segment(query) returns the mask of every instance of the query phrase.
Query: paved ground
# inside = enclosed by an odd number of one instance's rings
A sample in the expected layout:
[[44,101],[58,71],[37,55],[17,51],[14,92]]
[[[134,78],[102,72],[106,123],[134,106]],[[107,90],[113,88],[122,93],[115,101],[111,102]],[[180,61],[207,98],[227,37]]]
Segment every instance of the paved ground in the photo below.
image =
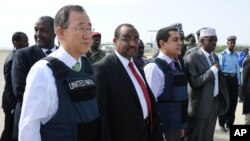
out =
[[[2,98],[2,94],[4,86],[4,80],[3,71],[3,67],[4,61],[8,53],[9,52],[4,51],[0,51],[0,98],[1,100]],[[218,123],[215,130],[215,134],[214,141],[229,141],[229,132],[222,132],[219,130]],[[236,114],[236,117],[235,124],[243,124],[244,122],[244,116],[242,114],[242,103],[238,103]],[[0,111],[0,134],[1,134],[3,129],[4,117],[2,109]],[[0,106],[2,102],[0,99],[0,104]]]

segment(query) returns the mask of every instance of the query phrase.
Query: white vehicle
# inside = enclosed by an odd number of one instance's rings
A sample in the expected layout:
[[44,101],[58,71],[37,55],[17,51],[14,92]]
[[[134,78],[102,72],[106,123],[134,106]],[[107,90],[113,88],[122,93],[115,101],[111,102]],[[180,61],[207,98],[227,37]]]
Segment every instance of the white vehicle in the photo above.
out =
[[105,51],[107,55],[113,52],[114,48],[115,47],[111,44],[109,45],[105,45],[101,46],[101,48],[100,49]]

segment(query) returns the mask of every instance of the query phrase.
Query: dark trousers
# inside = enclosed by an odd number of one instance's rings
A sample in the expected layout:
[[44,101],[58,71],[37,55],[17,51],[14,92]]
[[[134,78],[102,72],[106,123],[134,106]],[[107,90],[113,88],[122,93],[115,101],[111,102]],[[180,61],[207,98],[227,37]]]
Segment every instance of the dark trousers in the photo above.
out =
[[14,115],[9,112],[5,112],[5,116],[4,127],[0,140],[1,141],[15,141],[13,138],[13,133],[14,119]]
[[231,125],[233,125],[235,118],[235,113],[238,101],[238,83],[237,76],[234,76],[224,75],[225,81],[226,79],[227,88],[229,93],[229,97],[230,103],[228,112],[227,112],[223,115],[219,116],[219,124],[220,126],[224,126],[225,124],[230,128]]

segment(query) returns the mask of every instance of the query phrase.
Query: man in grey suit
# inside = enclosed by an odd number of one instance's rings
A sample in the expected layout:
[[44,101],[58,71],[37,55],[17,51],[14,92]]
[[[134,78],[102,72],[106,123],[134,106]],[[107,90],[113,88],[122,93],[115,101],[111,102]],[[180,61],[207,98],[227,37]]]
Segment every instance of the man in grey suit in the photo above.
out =
[[200,40],[201,48],[193,52],[185,58],[185,63],[186,71],[189,82],[188,90],[189,96],[189,100],[188,113],[189,115],[187,139],[189,141],[212,141],[213,139],[216,122],[218,114],[220,115],[224,113],[228,110],[229,104],[228,92],[220,68],[218,56],[213,52],[216,46],[217,40],[215,29],[210,28],[200,30]]

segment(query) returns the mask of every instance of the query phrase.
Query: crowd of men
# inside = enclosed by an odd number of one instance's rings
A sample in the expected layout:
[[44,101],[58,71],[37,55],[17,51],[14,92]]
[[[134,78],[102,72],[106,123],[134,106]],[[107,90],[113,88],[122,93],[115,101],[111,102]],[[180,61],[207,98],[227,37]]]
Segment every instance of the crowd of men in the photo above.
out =
[[[217,117],[222,131],[227,132],[234,123],[236,106],[238,101],[238,95],[242,95],[243,105],[243,112],[246,116],[246,124],[250,124],[250,113],[249,80],[250,58],[248,54],[248,49],[244,49],[242,53],[238,56],[234,48],[237,40],[237,36],[228,36],[227,41],[227,48],[217,55],[214,51],[218,40],[215,29],[210,27],[201,28],[197,32],[197,42],[193,32],[184,37],[184,32],[180,23],[164,27],[157,31],[156,39],[158,51],[152,58],[148,59],[144,56],[144,44],[137,29],[132,24],[126,23],[121,24],[116,27],[113,40],[114,50],[109,56],[100,48],[102,34],[98,32],[93,32],[90,18],[87,12],[81,5],[66,5],[57,12],[55,17],[43,16],[38,19],[34,26],[34,33],[35,45],[29,46],[27,34],[20,32],[13,33],[12,41],[14,49],[6,59],[4,66],[5,85],[2,102],[5,115],[4,129],[0,141],[7,141],[111,141],[179,141],[183,140],[192,141],[213,141],[214,134]],[[60,47],[54,44],[57,37]],[[240,94],[237,93],[240,86]]]

